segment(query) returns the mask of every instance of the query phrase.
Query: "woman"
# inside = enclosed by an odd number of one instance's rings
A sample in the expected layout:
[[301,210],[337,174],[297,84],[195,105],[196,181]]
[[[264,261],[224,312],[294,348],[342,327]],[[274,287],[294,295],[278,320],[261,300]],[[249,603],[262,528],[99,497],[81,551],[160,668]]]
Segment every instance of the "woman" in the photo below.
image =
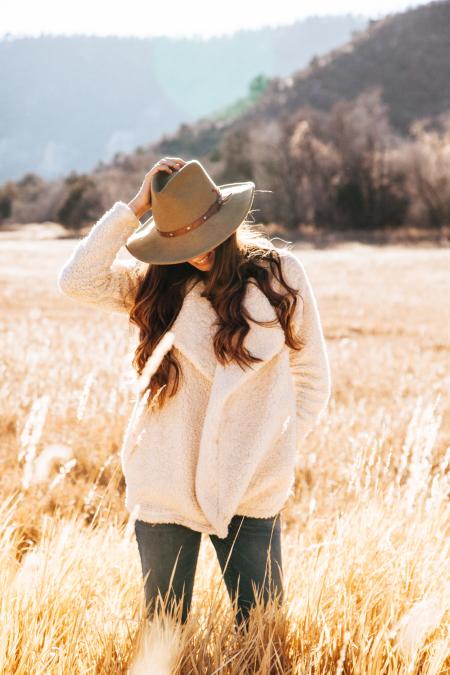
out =
[[[152,616],[159,598],[185,622],[189,612],[202,533],[208,534],[215,548],[238,625],[247,620],[257,595],[265,602],[283,598],[280,513],[292,491],[299,445],[321,416],[330,397],[330,369],[317,304],[303,265],[289,249],[278,249],[246,220],[256,190],[253,181],[216,185],[200,162],[165,156],[147,173],[139,190],[130,203],[116,202],[81,240],[58,275],[59,290],[77,300],[110,311],[125,312],[140,334],[132,365],[144,383],[127,426],[120,454],[126,485],[126,508],[135,518],[135,531],[142,567],[148,616]],[[115,257],[123,244],[133,256],[130,262]],[[164,355],[149,374],[146,367],[164,346]],[[143,224],[139,220],[151,207],[153,216]]]

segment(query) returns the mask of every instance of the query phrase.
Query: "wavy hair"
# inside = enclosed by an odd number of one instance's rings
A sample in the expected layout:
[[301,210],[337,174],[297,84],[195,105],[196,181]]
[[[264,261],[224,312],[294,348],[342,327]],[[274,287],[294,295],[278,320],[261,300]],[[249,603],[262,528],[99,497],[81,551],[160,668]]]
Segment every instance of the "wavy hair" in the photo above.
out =
[[[286,344],[293,349],[300,349],[305,345],[295,331],[292,318],[298,302],[297,290],[290,287],[283,276],[279,252],[267,234],[254,229],[254,222],[244,219],[238,228],[223,242],[216,247],[213,267],[207,272],[199,270],[188,262],[164,265],[149,264],[138,285],[129,315],[130,322],[139,328],[139,341],[131,364],[141,376],[147,360],[166,331],[170,329],[181,309],[186,292],[192,280],[205,280],[205,288],[202,295],[210,301],[217,315],[218,327],[213,339],[213,346],[218,361],[225,364],[234,359],[242,368],[262,359],[252,355],[242,344],[250,328],[248,321],[249,316],[242,304],[248,280],[252,279],[266,296],[275,310],[277,319],[284,331]],[[166,353],[141,394],[149,391],[147,401],[149,408],[156,400],[161,408],[164,404],[167,395],[172,396],[177,392],[182,373],[181,366],[171,347]],[[272,274],[276,277],[286,292],[278,293],[270,284]],[[261,325],[273,325],[273,321],[254,321]]]

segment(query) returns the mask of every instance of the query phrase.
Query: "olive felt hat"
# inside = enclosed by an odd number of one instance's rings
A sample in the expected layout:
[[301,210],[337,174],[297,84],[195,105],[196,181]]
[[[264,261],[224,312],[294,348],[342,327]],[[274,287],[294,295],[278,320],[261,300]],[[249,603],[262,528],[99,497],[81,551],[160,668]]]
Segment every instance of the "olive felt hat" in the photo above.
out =
[[136,258],[144,262],[156,264],[173,264],[183,262],[207,252],[226,240],[239,226],[246,216],[252,204],[255,191],[255,183],[251,181],[229,183],[217,185],[200,162],[194,159],[187,162],[177,170],[170,174],[162,170],[155,173],[151,179],[152,216],[138,227],[128,238],[125,245],[128,251]]

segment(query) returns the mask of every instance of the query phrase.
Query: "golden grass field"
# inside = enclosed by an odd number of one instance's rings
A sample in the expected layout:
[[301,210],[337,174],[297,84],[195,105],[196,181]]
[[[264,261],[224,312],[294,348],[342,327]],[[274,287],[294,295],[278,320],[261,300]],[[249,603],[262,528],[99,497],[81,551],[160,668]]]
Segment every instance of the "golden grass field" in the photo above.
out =
[[118,452],[131,405],[128,357],[136,336],[124,316],[81,305],[59,293],[55,276],[75,245],[75,240],[19,236],[6,232],[0,234],[1,354],[1,465],[0,572],[1,578],[0,673],[27,675],[118,673],[160,675],[174,672],[211,675],[244,673],[396,675],[409,673],[450,674],[450,510],[449,506],[450,444],[450,248],[426,246],[377,246],[349,243],[323,249],[295,248],[304,263],[317,297],[332,367],[333,389],[327,414],[305,441],[299,458],[294,494],[284,510],[282,526],[286,603],[276,612],[257,606],[248,635],[233,632],[233,616],[212,545],[204,534],[189,621],[183,631],[163,617],[146,626],[141,570],[134,533],[123,504],[124,488]]

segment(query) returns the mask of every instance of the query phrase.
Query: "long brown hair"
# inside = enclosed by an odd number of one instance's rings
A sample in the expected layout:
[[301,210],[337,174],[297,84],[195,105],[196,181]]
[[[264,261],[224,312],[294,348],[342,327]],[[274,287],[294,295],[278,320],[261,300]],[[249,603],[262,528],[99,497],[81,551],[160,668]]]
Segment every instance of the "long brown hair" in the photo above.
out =
[[[292,319],[298,300],[296,289],[291,288],[283,277],[279,253],[267,234],[253,228],[254,223],[245,219],[233,234],[215,248],[215,256],[212,269],[208,272],[200,271],[188,262],[165,265],[149,265],[138,286],[129,315],[130,322],[139,328],[139,341],[132,363],[138,374],[142,374],[148,358],[166,331],[170,329],[181,308],[186,291],[192,281],[203,278],[205,285],[202,295],[209,299],[218,316],[218,326],[213,342],[216,357],[223,365],[234,359],[242,367],[259,360],[243,347],[243,341],[250,328],[247,321],[248,315],[242,305],[247,282],[251,278],[259,287],[274,308],[279,322],[285,333],[285,341],[291,348],[301,349],[304,345],[293,327]],[[178,388],[182,368],[172,350],[169,348],[142,393],[149,392],[147,401],[150,408],[155,399],[162,408],[167,395],[174,396]],[[271,287],[270,280],[273,273],[285,289],[286,293],[279,293]],[[172,386],[168,394],[169,381]],[[255,321],[263,325],[268,323]]]

